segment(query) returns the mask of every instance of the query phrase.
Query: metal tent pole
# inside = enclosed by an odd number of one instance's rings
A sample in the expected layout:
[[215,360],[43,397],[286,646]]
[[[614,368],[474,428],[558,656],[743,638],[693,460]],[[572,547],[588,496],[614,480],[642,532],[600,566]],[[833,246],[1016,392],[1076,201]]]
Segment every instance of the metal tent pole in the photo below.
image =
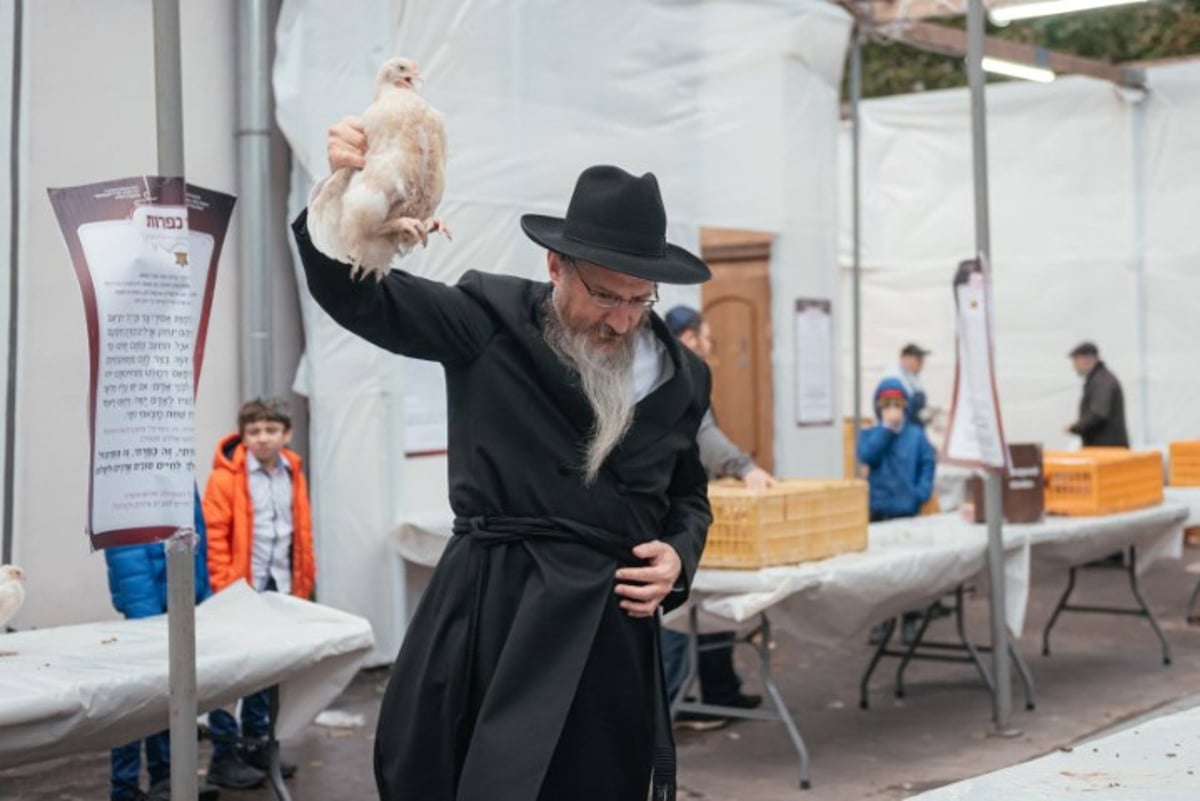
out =
[[857,451],[860,434],[860,422],[862,411],[862,348],[861,325],[861,209],[860,205],[861,153],[860,108],[862,76],[862,21],[856,22],[852,37],[850,89],[851,93],[850,106],[852,137],[852,273],[853,383],[853,417],[855,453],[852,457],[854,468],[854,476],[858,475]]
[[[993,696],[993,716],[996,733],[1005,736],[1014,734],[1010,726],[1011,712],[1010,665],[1008,651],[1009,636],[1005,619],[1004,552],[1002,529],[1002,490],[1000,474],[989,470],[985,477],[985,509],[988,533],[988,554],[993,670],[996,686]],[[984,21],[985,9],[981,0],[969,0],[967,67],[971,101],[971,118],[975,203],[975,226],[977,251],[990,262],[990,243],[986,133],[985,81],[982,65],[984,46]]]
[[241,368],[242,398],[265,397],[273,394],[272,351],[272,299],[269,286],[270,238],[267,234],[278,222],[270,217],[270,143],[271,123],[268,45],[270,37],[268,3],[264,0],[244,0],[238,3],[238,110],[239,260],[242,276],[241,306],[243,351]]
[[[195,801],[198,795],[196,717],[197,705],[195,658],[194,532],[187,528],[179,530],[165,545],[168,571],[168,602],[171,771],[171,801]],[[161,177],[185,177],[184,166],[179,0],[154,0],[153,14],[158,170]],[[178,197],[162,197],[162,202],[182,205],[186,202],[181,179]]]

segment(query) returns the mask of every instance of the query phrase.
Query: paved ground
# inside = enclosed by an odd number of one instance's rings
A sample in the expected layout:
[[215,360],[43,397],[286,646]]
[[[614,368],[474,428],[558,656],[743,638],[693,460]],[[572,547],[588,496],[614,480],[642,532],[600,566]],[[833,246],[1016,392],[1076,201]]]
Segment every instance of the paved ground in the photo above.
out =
[[[732,801],[811,801],[904,798],[916,792],[1028,759],[1164,708],[1180,708],[1200,702],[1200,629],[1186,626],[1181,615],[1196,577],[1183,573],[1183,564],[1200,558],[1193,549],[1182,562],[1156,566],[1142,582],[1148,598],[1166,628],[1176,656],[1172,667],[1163,667],[1150,627],[1142,620],[1072,615],[1062,618],[1055,630],[1055,655],[1040,656],[1040,631],[1063,585],[1064,575],[1035,573],[1028,629],[1020,645],[1038,683],[1038,709],[1027,713],[1018,702],[1013,722],[1024,732],[1013,739],[990,738],[990,702],[968,666],[922,663],[910,668],[908,697],[901,701],[890,696],[887,665],[876,676],[872,710],[862,712],[857,705],[857,679],[870,653],[865,643],[848,643],[836,648],[812,647],[781,636],[774,653],[775,671],[785,698],[793,711],[812,753],[814,788],[802,795],[795,787],[798,776],[794,753],[780,725],[747,721],[708,734],[680,733],[681,799]],[[371,765],[372,734],[385,671],[360,673],[336,708],[366,715],[366,727],[349,731],[310,727],[298,740],[284,744],[287,756],[301,764],[301,773],[289,784],[294,801],[374,799]],[[0,773],[0,799],[7,801],[68,801],[107,798],[107,754],[93,754]],[[1106,572],[1084,577],[1080,587],[1087,602],[1124,603],[1130,596],[1121,574]],[[987,630],[986,603],[980,598],[968,600],[969,630],[982,638]],[[223,797],[243,801],[269,801],[270,792],[225,793]],[[749,653],[739,655],[739,662],[750,675]],[[202,765],[209,755],[206,743],[201,752]]]

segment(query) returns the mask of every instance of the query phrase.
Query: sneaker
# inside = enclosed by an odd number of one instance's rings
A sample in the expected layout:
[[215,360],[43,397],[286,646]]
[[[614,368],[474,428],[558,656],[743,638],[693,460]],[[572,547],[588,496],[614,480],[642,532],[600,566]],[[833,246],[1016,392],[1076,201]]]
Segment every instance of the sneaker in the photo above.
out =
[[699,732],[711,731],[723,728],[731,723],[729,718],[711,714],[686,711],[680,711],[675,718],[674,725],[694,731]]
[[234,755],[220,759],[214,759],[210,762],[207,778],[211,784],[221,788],[242,790],[257,788],[264,783],[266,776],[264,772],[245,763],[236,751]]
[[[241,758],[246,764],[260,771],[265,775],[269,775],[269,752],[267,743],[263,741],[248,741],[240,749]],[[296,764],[286,761],[280,755],[280,771],[283,779],[290,779],[295,775],[298,769]]]

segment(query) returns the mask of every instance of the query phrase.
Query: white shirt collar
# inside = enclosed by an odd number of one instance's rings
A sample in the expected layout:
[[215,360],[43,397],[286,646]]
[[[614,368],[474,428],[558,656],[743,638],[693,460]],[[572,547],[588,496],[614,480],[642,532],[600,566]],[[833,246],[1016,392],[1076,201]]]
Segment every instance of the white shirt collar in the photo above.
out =
[[[265,468],[248,448],[246,451],[246,459],[248,471],[252,473],[258,471],[267,472]],[[286,470],[290,471],[291,467],[290,462],[280,453],[277,459],[277,466],[282,465]]]

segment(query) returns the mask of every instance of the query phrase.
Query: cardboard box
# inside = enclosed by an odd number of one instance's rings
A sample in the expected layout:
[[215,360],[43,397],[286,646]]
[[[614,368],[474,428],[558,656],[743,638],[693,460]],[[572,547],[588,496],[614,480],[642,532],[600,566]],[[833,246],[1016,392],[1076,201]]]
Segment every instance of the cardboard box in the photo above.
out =
[[[1009,449],[1013,468],[1003,482],[1002,506],[1004,521],[1012,524],[1040,522],[1044,515],[1044,475],[1041,444],[1027,444],[1010,444]],[[976,475],[968,480],[967,495],[974,509],[974,523],[985,523],[983,480]]]

